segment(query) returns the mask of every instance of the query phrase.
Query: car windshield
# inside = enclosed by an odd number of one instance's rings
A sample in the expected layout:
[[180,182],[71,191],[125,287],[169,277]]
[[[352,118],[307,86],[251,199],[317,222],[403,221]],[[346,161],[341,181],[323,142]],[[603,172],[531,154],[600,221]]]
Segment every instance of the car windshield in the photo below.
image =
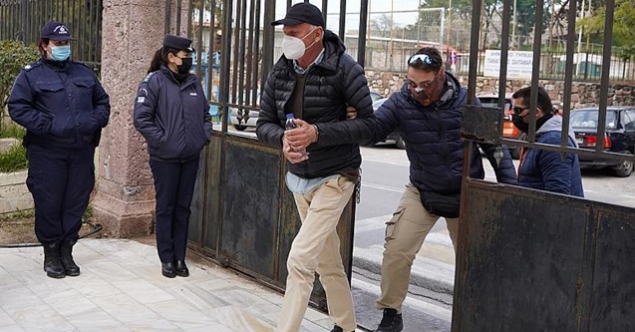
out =
[[[579,129],[597,129],[598,125],[598,120],[599,110],[580,110],[571,112],[570,119],[571,127]],[[607,111],[606,118],[606,129],[614,129],[617,127],[616,112],[614,111]]]
[[[482,106],[487,107],[494,108],[498,108],[498,98],[496,97],[479,97],[480,103],[481,101]],[[511,107],[509,100],[505,100],[505,110],[509,110]]]

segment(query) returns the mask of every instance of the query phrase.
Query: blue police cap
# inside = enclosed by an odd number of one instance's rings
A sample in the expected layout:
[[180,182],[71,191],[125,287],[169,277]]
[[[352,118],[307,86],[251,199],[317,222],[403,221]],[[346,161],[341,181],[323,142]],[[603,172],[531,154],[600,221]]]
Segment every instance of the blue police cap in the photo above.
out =
[[190,39],[178,36],[167,34],[169,35],[165,35],[163,42],[163,46],[171,48],[178,50],[182,50],[190,52],[195,52],[194,48],[191,47],[192,41]]
[[44,25],[41,31],[41,38],[53,40],[58,41],[62,41],[75,40],[71,36],[70,31],[67,26],[59,22],[55,21],[51,21]]

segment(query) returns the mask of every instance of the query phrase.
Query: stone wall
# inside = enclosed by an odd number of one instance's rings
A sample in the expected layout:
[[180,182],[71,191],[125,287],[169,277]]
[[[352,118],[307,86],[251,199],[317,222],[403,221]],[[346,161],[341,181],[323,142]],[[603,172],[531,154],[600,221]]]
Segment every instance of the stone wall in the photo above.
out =
[[[399,90],[406,80],[406,74],[394,72],[382,72],[368,71],[366,74],[371,90],[387,96],[393,92]],[[578,82],[573,82],[570,108],[579,108],[589,106],[595,106],[599,105],[600,92],[600,83]],[[612,84],[609,89],[608,101],[608,105],[635,105],[635,84]],[[538,83],[547,90],[554,104],[559,107],[563,107],[564,81],[556,81],[542,80]],[[499,80],[495,78],[479,77],[477,80],[477,85],[476,90],[477,94],[482,93],[492,93],[498,89]],[[508,80],[506,86],[506,93],[512,93],[521,88],[530,86],[530,80]],[[460,76],[458,79],[462,85],[467,85],[467,77]]]
[[13,173],[0,173],[0,214],[4,213],[15,212],[34,208],[34,205],[32,197],[26,185],[27,170]]

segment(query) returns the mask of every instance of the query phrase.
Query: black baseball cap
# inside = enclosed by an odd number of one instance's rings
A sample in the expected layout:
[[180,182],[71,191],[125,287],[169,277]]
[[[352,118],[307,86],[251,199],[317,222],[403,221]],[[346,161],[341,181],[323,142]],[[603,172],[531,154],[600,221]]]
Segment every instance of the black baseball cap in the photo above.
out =
[[48,39],[56,41],[62,41],[75,40],[71,36],[70,31],[67,26],[59,22],[55,21],[51,21],[44,25],[41,31],[41,39]]
[[165,35],[163,42],[163,46],[168,47],[173,49],[186,51],[191,53],[195,51],[195,49],[191,47],[192,40],[183,37],[167,34],[169,35]]
[[273,22],[270,24],[274,26],[281,25],[292,26],[301,24],[302,23],[307,23],[316,26],[325,27],[324,19],[322,13],[319,8],[312,4],[304,2],[296,4],[289,8],[284,19],[281,19]]

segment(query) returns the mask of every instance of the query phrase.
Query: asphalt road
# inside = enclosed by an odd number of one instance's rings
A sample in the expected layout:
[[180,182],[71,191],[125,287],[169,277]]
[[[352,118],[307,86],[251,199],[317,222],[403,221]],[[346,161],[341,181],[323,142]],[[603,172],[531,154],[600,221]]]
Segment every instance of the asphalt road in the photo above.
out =
[[[409,163],[405,151],[398,149],[393,145],[363,148],[361,203],[357,207],[354,256],[356,256],[352,283],[358,322],[366,328],[375,328],[381,319],[381,312],[374,308],[374,303],[379,293],[381,255],[384,238],[384,224],[391,216],[398,204],[409,177]],[[454,258],[454,251],[442,218],[428,236],[415,264],[408,297],[404,306],[405,331],[413,331],[423,327],[427,331],[450,331],[452,303],[451,289],[453,280]],[[583,170],[583,184],[586,198],[599,201],[635,208],[635,174],[628,178],[616,178],[608,171]],[[440,290],[427,287],[429,280],[417,284],[418,276],[429,276],[430,274],[450,282]],[[495,175],[487,160],[484,161],[486,180],[495,182]],[[254,131],[248,130],[238,134],[255,138]],[[438,270],[431,272],[431,267]]]

